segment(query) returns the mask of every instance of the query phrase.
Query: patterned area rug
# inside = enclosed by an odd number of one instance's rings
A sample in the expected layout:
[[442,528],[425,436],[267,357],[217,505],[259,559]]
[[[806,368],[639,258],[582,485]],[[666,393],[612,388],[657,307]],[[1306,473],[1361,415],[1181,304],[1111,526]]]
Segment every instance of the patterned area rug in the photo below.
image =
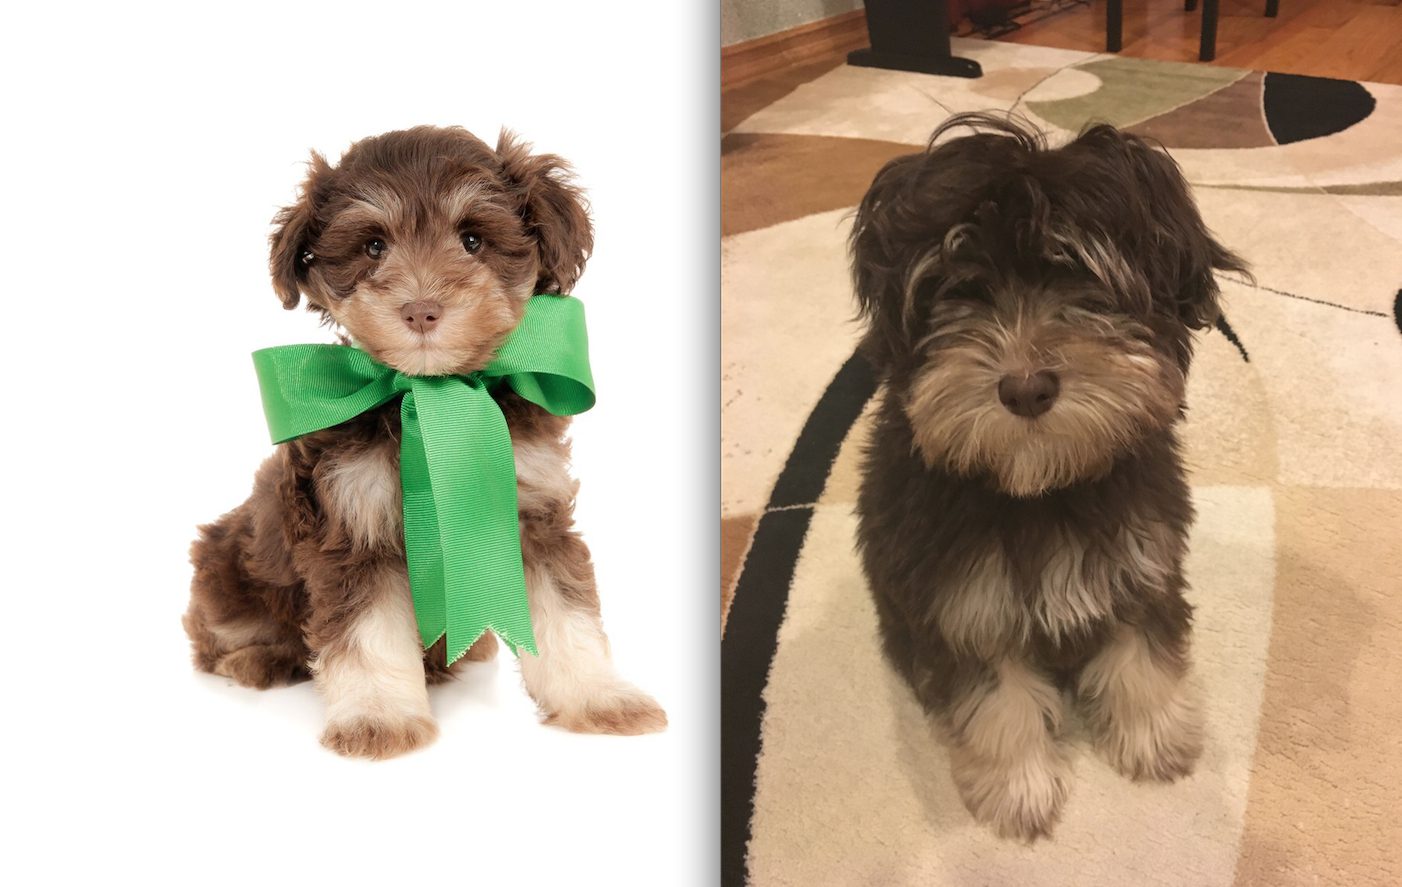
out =
[[[1402,884],[1402,457],[1402,88],[1147,61],[970,40],[956,50],[981,62],[986,76],[970,81],[847,67],[802,73],[727,97],[723,168],[723,850],[725,883],[767,885],[1231,885]],[[1199,513],[1187,568],[1197,613],[1195,672],[1208,702],[1209,741],[1195,776],[1172,786],[1131,785],[1078,742],[1073,791],[1054,839],[1028,847],[999,841],[971,820],[956,795],[945,757],[912,697],[878,654],[873,613],[853,549],[856,453],[865,434],[874,380],[858,358],[845,246],[852,210],[882,162],[922,146],[932,128],[950,112],[1012,108],[1065,138],[1093,118],[1162,140],[1181,164],[1214,233],[1253,264],[1259,285],[1224,278],[1225,323],[1201,338],[1189,389],[1185,440]]]

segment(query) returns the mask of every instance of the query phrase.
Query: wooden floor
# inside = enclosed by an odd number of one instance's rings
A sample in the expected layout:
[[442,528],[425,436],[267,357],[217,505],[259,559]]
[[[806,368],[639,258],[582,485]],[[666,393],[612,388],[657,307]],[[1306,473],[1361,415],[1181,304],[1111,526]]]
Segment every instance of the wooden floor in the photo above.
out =
[[[1218,54],[1213,64],[1238,68],[1398,84],[1402,84],[1402,0],[1279,0],[1279,17],[1264,17],[1265,0],[1220,0]],[[830,38],[795,63],[749,79],[736,60],[722,60],[723,73],[728,64],[734,69],[722,91],[722,132],[798,85],[844,63],[847,52],[867,44],[864,27],[849,27],[840,15]],[[1124,0],[1123,56],[1190,62],[1197,62],[1201,12],[1186,13],[1182,0]],[[998,39],[1004,41],[1099,52],[1105,49],[1105,0],[1092,0],[1088,6],[1073,8],[1025,26]]]
[[[1265,0],[1221,0],[1216,64],[1230,67],[1379,82],[1402,84],[1402,0],[1279,0],[1279,16],[1273,19],[1264,17]],[[1197,62],[1201,20],[1201,1],[1197,12],[1185,12],[1181,0],[1124,0],[1123,56]],[[1105,0],[1093,0],[1090,6],[1074,8],[1031,24],[998,39],[1005,41],[1090,51],[1105,50]]]

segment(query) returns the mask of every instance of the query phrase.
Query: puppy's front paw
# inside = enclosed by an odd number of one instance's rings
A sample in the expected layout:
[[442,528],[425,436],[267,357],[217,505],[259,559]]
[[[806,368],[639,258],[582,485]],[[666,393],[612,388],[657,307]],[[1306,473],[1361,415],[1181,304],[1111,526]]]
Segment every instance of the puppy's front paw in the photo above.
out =
[[1069,768],[1059,754],[1032,754],[1013,762],[994,762],[984,759],[956,757],[953,775],[963,801],[976,820],[992,827],[998,836],[1030,843],[1039,838],[1050,837],[1069,792]]
[[1135,781],[1147,780],[1171,782],[1190,774],[1203,748],[1202,716],[1198,707],[1182,697],[1175,697],[1169,704],[1157,710],[1145,710],[1110,718],[1097,732],[1097,745],[1108,761],[1123,775]]
[[579,705],[546,714],[545,722],[576,732],[587,733],[604,733],[620,735],[636,735],[662,731],[667,725],[666,713],[649,695],[634,687],[625,684],[580,701]]
[[417,749],[430,743],[437,737],[438,729],[434,721],[426,716],[387,718],[365,716],[329,723],[320,740],[324,746],[345,756],[378,759],[394,757]]

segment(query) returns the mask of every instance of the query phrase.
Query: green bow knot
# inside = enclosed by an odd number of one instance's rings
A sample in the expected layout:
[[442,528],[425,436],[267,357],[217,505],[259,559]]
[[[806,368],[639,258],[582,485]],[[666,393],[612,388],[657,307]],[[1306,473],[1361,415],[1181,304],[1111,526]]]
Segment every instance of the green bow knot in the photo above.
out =
[[500,384],[557,416],[586,412],[595,402],[582,303],[571,297],[539,294],[529,301],[523,319],[484,370],[461,376],[410,376],[379,363],[359,348],[337,345],[294,345],[258,350],[252,355],[274,444],[337,425],[402,395],[400,461],[406,558],[417,621],[425,649],[446,635],[448,664],[457,660],[487,630],[493,630],[513,649],[538,653],[531,625],[520,544],[515,466],[507,423],[490,391]]

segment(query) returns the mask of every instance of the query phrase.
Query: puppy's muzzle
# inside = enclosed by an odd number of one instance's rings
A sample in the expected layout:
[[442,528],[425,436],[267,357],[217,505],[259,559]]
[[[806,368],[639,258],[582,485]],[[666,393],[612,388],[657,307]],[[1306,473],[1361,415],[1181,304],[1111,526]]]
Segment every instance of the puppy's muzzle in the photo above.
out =
[[1056,374],[1049,371],[1040,371],[1026,376],[1011,375],[1003,376],[998,385],[998,394],[1001,402],[1009,411],[1018,416],[1031,419],[1039,416],[1051,409],[1059,393],[1059,379]]
[[422,335],[431,332],[443,315],[443,309],[441,303],[429,301],[417,300],[404,304],[401,309],[401,317],[409,328]]

